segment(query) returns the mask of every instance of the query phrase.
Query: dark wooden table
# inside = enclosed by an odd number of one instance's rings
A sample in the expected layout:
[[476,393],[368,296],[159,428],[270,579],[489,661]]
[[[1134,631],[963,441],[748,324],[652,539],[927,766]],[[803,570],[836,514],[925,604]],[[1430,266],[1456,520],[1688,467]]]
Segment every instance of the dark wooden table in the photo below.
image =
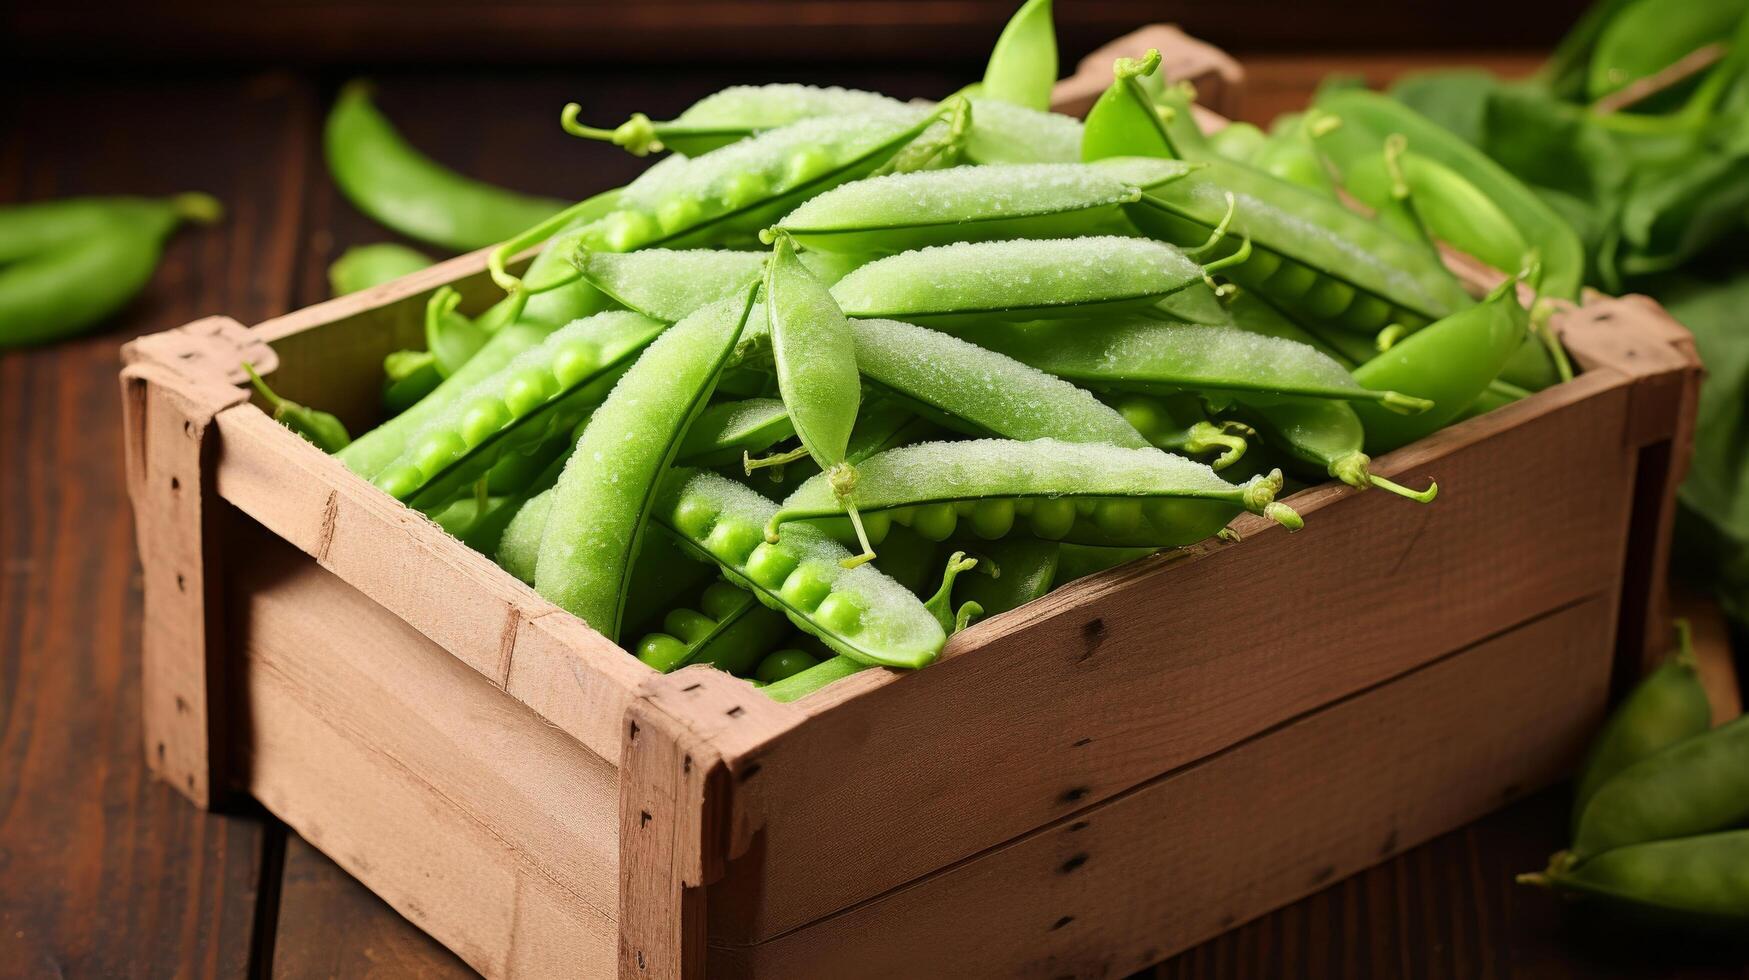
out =
[[[179,236],[149,290],[99,334],[53,348],[0,355],[0,976],[464,976],[468,969],[266,813],[204,814],[146,775],[139,740],[140,581],[121,469],[116,349],[127,338],[219,312],[253,323],[326,297],[325,268],[345,245],[391,238],[341,201],[325,174],[320,143],[321,114],[341,76],[188,73],[184,75],[19,77],[0,87],[0,203],[83,193],[211,191],[231,209],[224,225]],[[1156,969],[1158,977],[1563,977],[1570,976],[1749,977],[1739,954],[1685,944],[1649,944],[1601,926],[1510,880],[1513,873],[1538,867],[1562,841],[1564,794],[1550,790],[1181,955]],[[525,189],[573,198],[626,179],[641,165],[611,150],[566,139],[554,125],[557,106],[575,97],[600,121],[640,108],[657,115],[730,81],[768,80],[753,69],[661,74],[400,73],[380,78],[383,104],[414,141],[461,170]],[[1423,62],[1415,57],[1290,58],[1253,59],[1246,115],[1260,121],[1303,102],[1318,77],[1336,69],[1384,78]],[[947,72],[838,70],[831,79],[908,96],[945,92],[963,79]],[[1529,65],[1521,58],[1493,60],[1509,70]]]

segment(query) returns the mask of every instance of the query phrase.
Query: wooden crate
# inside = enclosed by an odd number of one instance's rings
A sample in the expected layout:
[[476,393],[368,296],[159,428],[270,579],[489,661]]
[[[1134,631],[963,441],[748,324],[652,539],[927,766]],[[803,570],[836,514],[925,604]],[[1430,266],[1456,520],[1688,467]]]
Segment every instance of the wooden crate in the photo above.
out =
[[[915,674],[868,670],[790,705],[706,667],[661,676],[268,418],[241,385],[247,359],[291,397],[336,409],[355,428],[373,417],[381,355],[416,342],[423,297],[448,282],[483,304],[490,290],[478,252],[371,291],[248,328],[218,317],[129,344],[123,376],[130,485],[145,576],[145,746],[153,769],[201,806],[247,793],[487,976],[719,977],[1121,975],[1290,901],[1548,784],[1571,763],[1616,690],[1662,645],[1665,560],[1674,498],[1690,445],[1699,368],[1686,333],[1647,299],[1592,297],[1554,323],[1584,371],[1578,378],[1379,459],[1380,473],[1443,490],[1431,507],[1329,484],[1293,496],[1307,528],[1296,536],[1249,515],[1236,522],[1240,542],[1212,541],[1096,575],[955,636],[939,663]],[[1201,89],[1235,95],[1238,76],[1223,64]]]

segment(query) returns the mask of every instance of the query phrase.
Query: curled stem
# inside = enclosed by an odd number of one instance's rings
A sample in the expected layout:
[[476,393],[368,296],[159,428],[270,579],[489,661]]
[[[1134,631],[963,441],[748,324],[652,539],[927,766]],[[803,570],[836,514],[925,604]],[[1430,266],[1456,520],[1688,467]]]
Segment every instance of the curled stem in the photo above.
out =
[[561,113],[561,127],[567,134],[587,139],[612,142],[636,156],[643,156],[666,149],[657,135],[652,121],[644,113],[635,113],[626,122],[611,130],[587,126],[578,122],[581,106],[576,102],[566,104]]
[[1249,448],[1246,439],[1229,428],[1227,423],[1214,423],[1206,421],[1197,421],[1189,427],[1184,445],[1187,451],[1198,455],[1219,450],[1221,455],[1209,465],[1218,471],[1237,462]]
[[1114,61],[1114,78],[1118,80],[1126,80],[1154,74],[1161,64],[1162,56],[1158,49],[1150,48],[1142,58],[1119,58]]
[[960,606],[954,618],[952,633],[956,633],[963,630],[971,625],[972,621],[983,616],[984,610],[981,604],[974,600],[969,600]]
[[744,473],[751,475],[755,470],[770,467],[778,467],[808,456],[808,451],[804,446],[789,451],[756,458],[751,456],[749,452],[744,451],[743,456]]
[[1383,146],[1385,166],[1391,181],[1390,196],[1399,201],[1407,200],[1412,194],[1401,167],[1401,158],[1407,147],[1407,139],[1402,133],[1392,133],[1385,141]]
[[844,568],[853,568],[875,558],[876,554],[868,537],[858,510],[851,499],[857,480],[856,470],[850,464],[841,462],[831,468],[827,477],[835,496],[844,507],[847,516],[850,521],[862,552],[840,562]]
[[1552,319],[1555,309],[1553,303],[1545,299],[1539,301],[1533,309],[1531,314],[1532,330],[1548,351],[1554,364],[1560,381],[1565,382],[1573,380],[1575,373],[1570,358],[1552,327]]
[[1291,533],[1302,529],[1304,525],[1301,516],[1294,510],[1286,504],[1278,502],[1271,502],[1264,508],[1263,516],[1284,527]]
[[924,604],[945,631],[954,632],[956,621],[951,600],[953,587],[959,575],[978,566],[978,559],[968,556],[962,551],[954,551],[944,567],[940,587]]
[[1360,489],[1376,487],[1421,503],[1429,503],[1437,497],[1438,487],[1433,480],[1425,491],[1415,491],[1370,472],[1370,459],[1366,454],[1357,452],[1337,459],[1328,466],[1329,475],[1348,485]]
[[1196,257],[1212,249],[1222,241],[1226,236],[1236,212],[1236,197],[1231,191],[1225,194],[1227,205],[1225,213],[1204,244],[1195,248],[1187,250],[1185,254]]
[[1243,239],[1240,248],[1231,254],[1204,265],[1203,269],[1205,276],[1242,264],[1250,260],[1253,247],[1251,239],[1247,236]]
[[521,278],[508,273],[505,268],[511,257],[523,250],[551,238],[587,209],[596,206],[591,199],[587,199],[563,210],[494,248],[488,255],[488,269],[494,282],[508,294],[516,294],[524,289]]

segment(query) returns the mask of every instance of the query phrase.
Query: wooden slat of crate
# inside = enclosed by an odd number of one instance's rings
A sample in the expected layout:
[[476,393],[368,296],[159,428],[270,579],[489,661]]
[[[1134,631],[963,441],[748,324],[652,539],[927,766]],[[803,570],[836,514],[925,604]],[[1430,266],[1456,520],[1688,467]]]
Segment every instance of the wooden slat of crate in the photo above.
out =
[[482,972],[496,976],[545,976],[578,971],[594,976],[612,972],[618,933],[618,770],[509,697],[387,611],[311,561],[238,515],[227,530],[237,576],[228,584],[237,668],[235,696],[248,712],[242,777],[248,789],[274,813]]
[[[957,636],[943,662],[891,684],[872,674],[860,693],[829,692],[820,715],[773,748],[762,845],[713,892],[711,936],[729,942],[757,942],[886,890],[1232,744],[1286,718],[1349,694],[1587,596],[1615,593],[1621,577],[1632,456],[1620,446],[1630,391],[1621,375],[1602,369],[1536,398],[1448,430],[1385,463],[1409,483],[1439,478],[1442,498],[1425,508],[1381,492],[1327,487],[1293,498],[1307,513],[1306,531],[1259,530],[1238,546],[1209,546],[1195,558],[1141,563],[1061,590],[1018,614],[993,620]],[[860,846],[848,849],[820,827],[855,828]],[[1584,493],[1557,492],[1553,475]]]
[[[1599,718],[1609,683],[1609,662],[1596,654],[1610,639],[1612,596],[1594,596],[1249,740],[827,919],[752,947],[711,944],[711,977],[1121,976],[1397,853],[1547,783],[1572,762]],[[820,832],[850,851],[859,841],[855,829],[832,824]]]

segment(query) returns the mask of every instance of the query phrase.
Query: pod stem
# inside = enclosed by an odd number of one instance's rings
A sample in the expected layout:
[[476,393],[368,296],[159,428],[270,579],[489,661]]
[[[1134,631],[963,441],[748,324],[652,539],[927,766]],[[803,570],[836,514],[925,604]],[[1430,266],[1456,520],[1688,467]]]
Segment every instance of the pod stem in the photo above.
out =
[[844,508],[862,550],[859,554],[843,560],[840,564],[846,568],[853,568],[875,558],[876,554],[868,537],[859,512],[851,498],[857,482],[857,474],[852,464],[841,462],[831,468],[827,478],[835,496]]
[[1436,482],[1430,480],[1428,488],[1423,491],[1415,491],[1394,482],[1386,478],[1369,473],[1368,480],[1374,486],[1406,498],[1423,504],[1432,502],[1438,495],[1438,486]]
[[1672,658],[1673,661],[1691,671],[1698,670],[1698,659],[1693,649],[1692,634],[1692,625],[1688,619],[1680,617],[1674,620],[1673,624],[1677,637],[1677,651]]
[[984,609],[981,604],[974,600],[969,600],[960,606],[954,618],[952,633],[960,632],[969,626],[973,620],[980,618],[984,615]]
[[1212,249],[1222,241],[1226,236],[1236,212],[1236,196],[1231,192],[1227,192],[1225,196],[1227,203],[1227,208],[1221,220],[1213,230],[1203,245],[1187,250],[1185,254],[1195,258]]
[[1398,323],[1390,323],[1381,329],[1375,337],[1374,345],[1379,354],[1387,351],[1408,334],[1407,328]]
[[272,410],[272,416],[277,422],[288,409],[294,407],[295,403],[290,402],[272,390],[249,361],[244,361],[241,365],[249,378],[253,387],[269,405]]
[[1251,239],[1247,236],[1243,238],[1240,248],[1228,256],[1216,260],[1203,266],[1204,275],[1207,276],[1219,271],[1242,264],[1250,260],[1253,248]]
[[1515,876],[1515,882],[1519,884],[1547,888],[1552,887],[1553,882],[1549,875],[1543,872],[1521,873]]
[[1391,182],[1390,194],[1395,200],[1402,201],[1407,200],[1412,194],[1401,166],[1401,158],[1407,147],[1407,139],[1402,133],[1393,133],[1384,141],[1383,150],[1385,166]]
[[508,294],[515,294],[524,288],[521,278],[508,273],[505,268],[510,258],[518,252],[551,238],[588,208],[593,206],[592,199],[587,199],[564,209],[494,248],[488,255],[488,268],[493,281]]
[[1287,505],[1279,502],[1271,502],[1264,508],[1263,516],[1284,527],[1291,533],[1302,529],[1304,525],[1302,517],[1293,509]]
[[955,630],[956,620],[952,605],[952,589],[959,575],[978,566],[978,559],[967,556],[964,551],[955,551],[950,556],[944,568],[940,585],[937,590],[924,604],[944,630],[950,633]]
[[1552,328],[1552,319],[1555,308],[1552,302],[1546,299],[1541,299],[1534,305],[1531,315],[1533,332],[1543,344],[1553,360],[1558,378],[1563,382],[1572,381],[1575,375],[1572,363],[1564,347]]
[[562,108],[560,121],[561,127],[567,134],[581,138],[614,143],[639,157],[665,149],[656,132],[654,123],[644,113],[636,113],[617,128],[610,130],[583,125],[577,120],[582,107],[573,101]]
[[751,456],[749,452],[744,451],[743,456],[744,473],[750,475],[756,470],[769,467],[781,466],[802,458],[808,455],[808,450],[803,446],[789,451],[756,458]]
[[1428,503],[1436,498],[1438,490],[1437,483],[1432,481],[1426,491],[1415,491],[1370,472],[1370,457],[1358,451],[1341,457],[1329,464],[1328,471],[1331,476],[1350,486],[1362,489],[1376,487],[1420,503]]
[[224,215],[223,205],[211,195],[199,192],[185,192],[174,196],[170,202],[173,211],[179,219],[202,225],[211,225],[221,220]]
[[1126,81],[1140,76],[1153,75],[1162,62],[1162,55],[1158,49],[1150,48],[1141,59],[1122,57],[1115,60],[1113,68],[1114,79]]
[[1407,415],[1419,414],[1433,408],[1435,403],[1431,400],[1392,391],[1379,392],[1380,396],[1378,400],[1383,407],[1398,414]]

